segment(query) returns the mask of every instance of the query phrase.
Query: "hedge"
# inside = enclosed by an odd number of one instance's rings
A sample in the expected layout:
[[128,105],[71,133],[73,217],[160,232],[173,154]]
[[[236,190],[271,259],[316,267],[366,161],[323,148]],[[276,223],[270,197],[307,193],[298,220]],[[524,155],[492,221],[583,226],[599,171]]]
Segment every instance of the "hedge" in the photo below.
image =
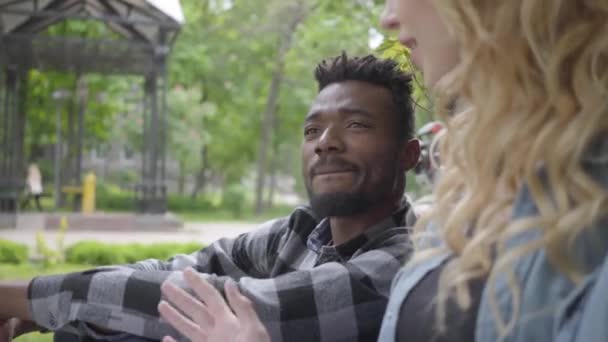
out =
[[161,260],[165,260],[177,254],[190,254],[204,247],[201,243],[184,243],[186,244],[174,243],[140,244],[136,243],[128,244],[115,244],[101,243],[94,241],[81,241],[67,248],[65,252],[65,259],[67,263],[80,264],[86,264],[95,266],[106,265],[127,264],[151,258]]
[[17,243],[11,241],[0,239],[0,263],[17,264],[25,263],[28,259],[28,249],[26,245]]
[[[136,211],[135,193],[131,192],[125,191],[124,192],[116,193],[101,192],[96,195],[96,205],[98,210],[113,211]],[[169,210],[175,212],[207,212],[219,209],[212,201],[202,197],[193,200],[190,196],[169,195],[167,199],[167,205]]]

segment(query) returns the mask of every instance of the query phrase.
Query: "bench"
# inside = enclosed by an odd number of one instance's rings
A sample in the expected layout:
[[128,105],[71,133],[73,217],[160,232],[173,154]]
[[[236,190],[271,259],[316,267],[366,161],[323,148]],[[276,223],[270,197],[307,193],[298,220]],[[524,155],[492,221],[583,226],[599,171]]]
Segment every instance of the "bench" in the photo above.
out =
[[77,212],[78,211],[80,210],[83,192],[83,187],[81,186],[64,186],[62,187],[61,188],[61,193],[66,194],[66,195],[71,197],[72,199],[72,205],[73,211]]

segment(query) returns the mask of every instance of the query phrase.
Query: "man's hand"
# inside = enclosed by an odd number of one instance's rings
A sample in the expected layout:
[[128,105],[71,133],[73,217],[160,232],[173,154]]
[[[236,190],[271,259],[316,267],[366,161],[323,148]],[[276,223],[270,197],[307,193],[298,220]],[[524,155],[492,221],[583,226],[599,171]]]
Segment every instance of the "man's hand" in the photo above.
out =
[[[172,305],[164,301],[159,304],[159,311],[166,320],[185,336],[194,342],[270,342],[270,338],[265,328],[256,313],[250,300],[242,295],[234,284],[226,283],[225,289],[230,308],[217,290],[208,283],[193,270],[189,269],[184,272],[184,277],[189,286],[193,289],[199,299],[193,297],[183,290],[168,282],[164,283],[162,287],[163,294],[171,301]],[[174,338],[166,336],[162,342],[175,342]]]
[[0,342],[11,342],[15,338],[25,334],[39,330],[39,327],[34,323],[30,321],[23,321],[17,318],[11,318],[11,319],[0,321]]
[[26,321],[32,321],[32,316],[29,310],[28,295],[27,296],[29,281],[27,282],[4,282],[0,283],[0,321],[6,321],[13,318],[17,318]]

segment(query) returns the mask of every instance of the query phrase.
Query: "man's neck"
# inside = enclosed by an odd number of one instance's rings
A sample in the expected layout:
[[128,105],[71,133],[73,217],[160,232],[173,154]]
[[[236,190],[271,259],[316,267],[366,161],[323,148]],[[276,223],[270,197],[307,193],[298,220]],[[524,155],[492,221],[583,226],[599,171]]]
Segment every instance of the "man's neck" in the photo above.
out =
[[332,236],[334,245],[339,245],[348,241],[361,234],[369,228],[380,222],[393,213],[394,213],[398,206],[398,203],[394,202],[390,204],[379,205],[359,214],[351,216],[333,217],[329,217]]

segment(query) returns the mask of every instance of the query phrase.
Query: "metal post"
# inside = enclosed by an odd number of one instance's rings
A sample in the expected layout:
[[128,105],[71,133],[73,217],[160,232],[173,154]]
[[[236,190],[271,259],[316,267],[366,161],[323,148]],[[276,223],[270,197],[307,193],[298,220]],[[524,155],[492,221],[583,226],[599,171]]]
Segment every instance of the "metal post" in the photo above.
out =
[[167,75],[166,65],[163,65],[163,69],[162,84],[163,84],[161,98],[161,130],[160,128],[162,138],[161,143],[161,178],[160,180],[164,187],[166,178],[166,160],[167,138],[167,99],[168,88]]
[[[15,164],[17,148],[17,131],[18,127],[16,102],[18,92],[16,71],[8,68],[6,78],[5,122],[3,123],[5,144],[3,144],[3,157],[2,173],[0,178],[2,198],[0,200],[0,211],[8,213],[9,217],[17,212],[18,207],[17,202],[18,201],[17,186],[18,180],[16,179]],[[3,225],[12,220],[5,221],[3,216]]]
[[12,76],[12,81],[11,88],[12,86],[11,107],[11,143],[9,151],[9,169],[10,179],[12,183],[10,187],[16,187],[16,178],[19,176],[17,170],[18,146],[19,142],[18,140],[19,120],[19,77],[17,71],[13,71]]
[[15,139],[16,144],[15,155],[15,166],[16,184],[18,188],[23,188],[23,180],[22,176],[25,170],[25,133],[27,114],[27,102],[28,80],[28,73],[27,68],[21,68],[18,73],[18,84],[17,99],[15,117],[16,122]]
[[144,123],[144,136],[142,150],[142,182],[139,187],[138,202],[140,211],[146,213],[162,213],[166,210],[164,182],[164,176],[162,156],[164,140],[164,119],[161,112],[159,114],[159,107],[163,105],[159,100],[159,95],[158,74],[154,72],[147,75],[145,80]]
[[[166,29],[162,28],[159,31],[159,42],[161,43],[161,47],[155,47],[155,66],[159,71],[160,69],[162,85],[160,96],[160,126],[159,133],[161,137],[159,149],[160,155],[160,185],[162,189],[161,193],[162,197],[162,201],[166,202],[166,160],[167,136],[167,96],[168,90],[167,63],[168,49],[167,47],[168,33]],[[163,203],[163,207],[165,208],[167,203]],[[163,209],[164,212],[166,208]]]
[[168,79],[167,76],[166,64],[164,62],[162,67],[163,73],[162,80],[163,84],[161,96],[161,126],[160,133],[162,137],[160,149],[161,157],[161,174],[160,183],[161,191],[160,195],[161,197],[160,202],[162,207],[161,209],[162,213],[167,211],[167,197],[166,174],[166,152],[168,140],[167,108]]
[[156,197],[156,188],[158,181],[158,174],[159,148],[158,150],[159,143],[159,139],[163,139],[159,135],[158,89],[158,83],[157,74],[155,73],[151,76],[150,83],[151,88],[150,101],[151,106],[150,111],[150,158],[150,178],[154,188],[154,193],[153,197]]
[[148,212],[148,194],[149,174],[148,170],[149,154],[149,139],[150,131],[148,126],[149,124],[149,84],[148,77],[146,76],[143,84],[144,90],[142,105],[142,136],[141,173],[141,181],[138,187],[137,196],[138,206],[138,210],[143,213]]
[[56,113],[56,139],[54,155],[54,190],[55,210],[59,209],[61,194],[61,120],[61,106],[59,100],[57,100]]
[[157,94],[157,82],[156,73],[151,73],[146,76],[145,83],[145,111],[146,115],[144,119],[144,144],[143,148],[144,154],[144,177],[142,207],[144,213],[152,213],[156,212],[154,204],[156,195],[157,169],[157,164],[158,158],[157,154],[158,134],[158,117]]
[[84,78],[83,78],[79,86],[78,93],[78,107],[77,130],[76,134],[75,161],[75,174],[74,174],[77,184],[82,184],[82,156],[84,133],[84,121],[85,113],[87,108],[88,86]]
[[3,138],[2,144],[3,148],[2,153],[2,163],[0,171],[0,175],[7,180],[9,173],[8,175],[11,152],[10,154],[10,124],[11,120],[10,109],[10,101],[11,99],[9,79],[9,70],[5,70],[3,82],[4,93],[3,100],[3,119],[2,126],[3,134],[2,138]]
[[14,105],[16,94],[15,86],[16,80],[15,70],[7,70],[6,89],[7,87],[6,96],[6,117],[7,119],[5,124],[7,128],[6,158],[6,162],[4,170],[7,183],[11,183],[13,180],[13,170],[14,148],[14,130],[15,112]]
[[55,209],[57,210],[61,205],[61,169],[62,143],[61,126],[62,121],[61,108],[61,101],[69,96],[71,92],[64,90],[58,90],[52,93],[52,97],[56,102],[56,138],[54,162],[54,188]]

